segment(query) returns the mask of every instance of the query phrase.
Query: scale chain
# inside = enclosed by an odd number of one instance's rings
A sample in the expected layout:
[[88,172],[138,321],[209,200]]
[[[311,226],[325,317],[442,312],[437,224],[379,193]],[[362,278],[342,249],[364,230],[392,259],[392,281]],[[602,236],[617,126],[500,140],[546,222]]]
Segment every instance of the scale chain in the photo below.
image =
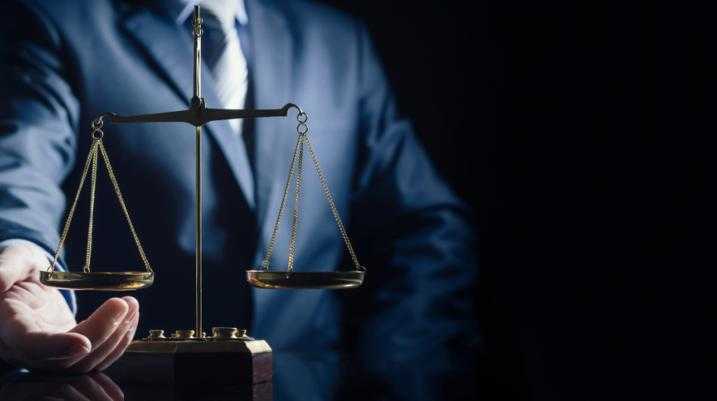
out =
[[284,187],[281,200],[280,205],[267,249],[264,259],[262,263],[262,268],[267,271],[269,270],[269,264],[276,244],[278,231],[281,219],[286,203],[288,195],[288,191],[294,172],[294,166],[298,153],[298,149],[301,143],[297,140],[290,163],[288,175]]
[[153,272],[145,253],[138,235],[133,224],[127,207],[118,183],[113,169],[109,160],[109,158],[103,143],[99,139],[99,149],[101,153],[111,182],[115,193],[119,201],[122,210],[131,232],[131,234],[136,245],[142,261],[145,267],[148,272]]
[[303,157],[304,145],[308,148],[311,159],[319,179],[323,194],[329,205],[337,227],[350,255],[355,269],[359,271],[365,270],[360,264],[339,214],[335,201],[328,185],[328,181],[321,167],[315,151],[308,137],[308,128],[307,124],[308,116],[305,112],[299,110],[297,130],[298,137],[295,145],[287,179],[285,184],[279,209],[265,257],[262,264],[264,270],[269,271],[269,263],[276,243],[278,230],[288,196],[288,192],[292,179],[296,173],[296,192],[289,246],[289,257],[288,272],[293,271],[293,265],[295,260],[297,229],[299,217],[298,206],[301,188],[301,171],[296,172],[297,164],[299,169],[303,171]]
[[92,155],[96,153],[98,144],[96,140],[91,145],[88,157],[85,162],[76,193],[71,206],[68,212],[58,245],[54,253],[52,262],[48,269],[49,272],[53,272],[55,269],[59,255],[66,240],[69,230],[83,186],[92,162]]
[[304,134],[299,134],[298,140],[300,144],[298,151],[298,156],[296,160],[295,183],[295,195],[293,207],[292,220],[290,231],[290,239],[288,253],[288,270],[289,272],[293,271],[293,268],[296,257],[296,244],[300,210],[299,206],[301,194],[303,173],[304,143]]
[[83,271],[88,274],[91,270],[91,260],[93,244],[94,221],[98,160],[101,154],[114,191],[117,197],[143,264],[147,272],[153,272],[131,219],[108,155],[102,140],[104,133],[101,128],[103,124],[101,117],[92,122],[92,142],[89,153],[84,165],[77,190],[65,221],[58,245],[55,251],[51,264],[47,270],[52,273],[56,267],[58,258],[66,240],[86,178],[91,168],[91,183],[89,205],[89,217],[85,259]]
[[90,191],[89,217],[85,261],[83,271],[86,273],[90,272],[91,261],[93,242],[94,220],[97,176],[98,162],[98,148],[95,146],[95,151],[90,154],[92,159],[90,181],[91,182]]
[[306,143],[308,147],[309,153],[320,181],[323,193],[330,206],[331,211],[338,229],[344,241],[350,255],[355,268],[361,271],[365,270],[359,263],[358,259],[339,214],[335,201],[328,185],[328,182],[321,168],[318,158],[312,145],[307,136],[306,139]]

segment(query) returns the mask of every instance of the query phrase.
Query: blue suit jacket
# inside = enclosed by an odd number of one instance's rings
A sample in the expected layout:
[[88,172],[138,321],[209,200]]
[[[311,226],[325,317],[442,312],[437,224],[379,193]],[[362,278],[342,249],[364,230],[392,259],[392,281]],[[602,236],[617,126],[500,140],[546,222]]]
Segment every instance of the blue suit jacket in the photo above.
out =
[[[368,267],[366,286],[356,291],[279,291],[250,289],[244,282],[244,270],[260,264],[279,202],[295,137],[296,117],[254,120],[247,142],[253,161],[243,157],[227,122],[213,122],[206,127],[204,158],[205,269],[207,325],[247,325],[251,335],[266,338],[275,349],[345,345],[346,341],[367,352],[391,350],[385,357],[429,349],[472,335],[471,291],[475,277],[474,238],[466,219],[466,209],[437,174],[414,135],[410,122],[401,115],[364,27],[349,16],[305,1],[271,2],[248,0],[251,88],[254,106],[265,109],[293,101],[309,113],[310,133],[341,214],[347,224],[363,264]],[[90,119],[104,111],[135,114],[186,108],[192,91],[192,49],[190,33],[159,8],[121,1],[99,0],[56,1],[31,0],[21,5],[5,1],[1,9],[0,115],[0,239],[27,238],[49,250],[55,247],[67,197],[77,188],[78,168],[88,153]],[[178,124],[109,125],[104,139],[139,233],[158,278],[154,286],[137,294],[142,306],[141,329],[193,327],[194,137],[191,126]],[[307,168],[296,270],[333,270],[345,263],[345,252],[313,172]],[[103,178],[99,190],[94,269],[142,268],[108,183]],[[81,265],[86,215],[80,214],[76,219],[65,259],[72,269]],[[271,264],[278,268],[286,266],[287,220]],[[106,294],[78,294],[80,315],[86,315]],[[203,88],[208,107],[219,107],[212,76],[205,72]]]

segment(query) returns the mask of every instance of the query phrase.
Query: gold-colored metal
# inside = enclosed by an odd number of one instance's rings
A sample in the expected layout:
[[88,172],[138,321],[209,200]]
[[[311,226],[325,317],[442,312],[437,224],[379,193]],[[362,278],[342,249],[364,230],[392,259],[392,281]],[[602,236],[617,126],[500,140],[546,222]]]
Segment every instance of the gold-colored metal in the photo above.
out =
[[42,271],[40,274],[40,279],[42,283],[48,286],[67,289],[78,290],[117,291],[131,291],[146,288],[152,285],[154,281],[154,272],[131,271],[117,272],[74,272],[52,271]]
[[237,335],[238,329],[235,327],[212,327],[212,338],[217,340],[230,339],[238,339]]
[[[103,143],[102,120],[100,119],[92,122],[92,142],[87,159],[84,165],[79,185],[66,219],[59,242],[50,265],[46,271],[41,272],[40,279],[43,284],[54,287],[78,290],[123,291],[128,291],[146,288],[154,283],[154,273],[145,254],[140,240],[132,221],[125,201],[120,189],[108,155]],[[103,160],[114,191],[124,215],[146,271],[92,271],[91,266],[98,166],[100,155]],[[65,272],[56,270],[58,258],[66,240],[73,217],[88,173],[91,168],[90,185],[89,216],[86,247],[85,263],[81,272]]]
[[138,235],[130,216],[128,208],[121,191],[113,168],[112,168],[108,154],[100,138],[99,143],[99,150],[104,161],[105,166],[116,196],[117,197],[124,216],[129,228],[139,254],[141,260],[147,272],[153,272]]
[[85,162],[80,179],[77,190],[73,199],[73,201],[67,215],[63,229],[60,235],[60,240],[54,254],[53,260],[47,270],[52,273],[55,269],[59,255],[68,235],[71,222],[75,212],[88,172],[92,163],[93,158],[97,151],[97,147],[99,146],[99,141],[93,139],[89,152],[88,157]]
[[168,337],[164,335],[164,330],[153,329],[149,331],[149,335],[140,341],[162,341],[166,342],[189,341],[201,342],[212,341],[245,341],[254,340],[254,338],[247,336],[247,330],[234,327],[212,327],[212,336],[207,336],[204,332],[201,337],[197,335],[194,329],[181,330],[175,330],[173,334]]
[[196,193],[195,206],[195,217],[196,221],[195,234],[195,327],[197,333],[203,333],[203,290],[202,251],[202,196],[201,173],[201,127],[196,127],[195,157],[196,163],[195,168],[196,178],[195,189]]
[[147,338],[145,338],[145,340],[152,341],[164,341],[168,339],[166,338],[164,334],[164,330],[159,330],[155,329],[153,330],[149,330],[149,334]]
[[242,331],[235,327],[212,327],[212,340],[238,340],[246,336],[246,330],[242,329]]
[[201,98],[201,62],[202,64],[201,55],[201,38],[203,34],[202,20],[201,15],[201,10],[199,4],[194,7],[193,29],[194,45],[194,83],[193,90],[195,98]]
[[90,195],[89,199],[90,203],[89,208],[89,219],[88,224],[86,248],[85,263],[83,267],[83,271],[88,274],[91,270],[91,261],[93,242],[94,220],[95,203],[98,166],[98,152],[94,151],[91,155],[91,170],[92,168],[91,176]]
[[347,289],[359,287],[363,284],[365,272],[356,270],[346,271],[320,272],[296,272],[268,271],[261,269],[247,271],[247,279],[250,284],[256,287],[266,289]]
[[195,330],[189,329],[185,330],[175,330],[174,334],[172,336],[173,339],[178,339],[182,340],[189,339],[194,339],[196,338],[195,334]]
[[[366,269],[360,264],[339,214],[335,201],[328,185],[328,181],[321,167],[315,151],[309,139],[307,120],[309,116],[300,109],[297,118],[297,139],[289,165],[289,171],[285,182],[279,207],[261,268],[247,271],[247,281],[253,286],[266,289],[344,289],[360,287],[363,283]],[[321,189],[330,209],[340,235],[350,255],[354,266],[353,270],[341,271],[331,271],[297,272],[293,269],[296,262],[298,227],[300,219],[300,203],[303,179],[303,162],[305,149],[307,149],[320,183]],[[288,259],[286,271],[270,271],[269,266],[277,240],[278,232],[285,207],[286,208],[292,181],[294,185],[294,192],[288,249]]]
[[[202,192],[201,169],[201,127],[196,125],[195,130],[195,330],[200,338],[204,338],[203,323],[203,301],[202,240]],[[193,30],[194,44],[194,102],[201,102],[201,48],[203,32],[200,5],[195,5],[194,10]]]

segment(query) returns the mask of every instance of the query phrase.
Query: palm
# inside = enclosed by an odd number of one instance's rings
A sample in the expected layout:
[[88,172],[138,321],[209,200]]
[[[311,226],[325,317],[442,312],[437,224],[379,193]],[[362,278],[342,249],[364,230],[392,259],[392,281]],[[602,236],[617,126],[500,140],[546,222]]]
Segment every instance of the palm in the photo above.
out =
[[8,324],[14,324],[27,333],[32,332],[61,333],[69,331],[77,325],[72,313],[59,290],[45,286],[30,278],[14,284],[11,289],[0,296],[0,320]]
[[113,298],[106,301],[84,321],[77,323],[73,314],[60,292],[39,282],[39,271],[48,263],[44,255],[31,252],[26,248],[15,246],[0,250],[0,357],[19,366],[42,370],[59,370],[80,373],[104,369],[121,356],[133,338],[139,318],[139,305],[133,297]]

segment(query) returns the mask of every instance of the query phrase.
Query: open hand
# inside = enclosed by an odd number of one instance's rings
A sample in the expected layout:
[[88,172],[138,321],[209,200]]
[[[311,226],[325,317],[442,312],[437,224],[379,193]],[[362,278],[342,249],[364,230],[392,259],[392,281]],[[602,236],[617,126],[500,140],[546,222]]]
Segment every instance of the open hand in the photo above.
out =
[[17,366],[40,370],[60,370],[64,372],[81,373],[105,369],[120,357],[132,340],[139,320],[139,304],[134,297],[112,298],[106,301],[87,319],[77,324],[73,314],[59,290],[40,284],[39,272],[48,266],[46,254],[28,245],[13,245],[0,250],[0,358]]

